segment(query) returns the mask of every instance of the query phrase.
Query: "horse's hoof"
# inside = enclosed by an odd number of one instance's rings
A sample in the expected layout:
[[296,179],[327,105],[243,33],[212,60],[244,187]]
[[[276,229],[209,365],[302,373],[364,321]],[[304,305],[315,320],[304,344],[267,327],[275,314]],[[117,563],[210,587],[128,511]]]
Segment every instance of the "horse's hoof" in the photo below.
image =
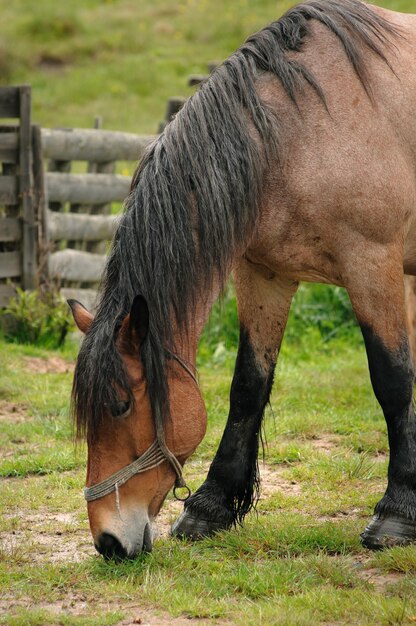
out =
[[181,538],[185,538],[195,540],[211,536],[216,533],[229,527],[230,526],[213,520],[206,519],[195,514],[189,509],[185,509],[171,527],[171,535]]
[[374,516],[372,520],[361,535],[361,541],[363,546],[369,549],[376,550],[398,546],[405,546],[416,541],[416,522],[402,517],[389,514],[389,516],[382,516],[378,515]]

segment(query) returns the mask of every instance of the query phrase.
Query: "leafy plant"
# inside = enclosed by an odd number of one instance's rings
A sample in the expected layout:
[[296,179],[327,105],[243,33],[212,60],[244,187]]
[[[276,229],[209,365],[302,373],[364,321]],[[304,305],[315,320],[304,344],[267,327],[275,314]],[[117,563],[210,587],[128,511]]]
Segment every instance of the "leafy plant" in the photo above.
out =
[[288,326],[287,339],[292,340],[299,339],[305,331],[311,328],[317,329],[325,342],[335,337],[353,336],[356,322],[346,290],[340,287],[318,284],[302,284],[295,297],[292,306]]
[[[356,322],[347,293],[343,288],[324,285],[302,284],[299,289],[293,301],[285,335],[285,342],[296,343],[305,342],[309,344],[314,339],[315,343],[327,342],[335,338],[347,338],[355,341],[359,335],[356,331]],[[208,359],[218,365],[225,363],[228,357],[234,358],[238,344],[239,332],[239,325],[234,287],[229,283],[221,300],[213,306],[209,320],[202,335],[199,346],[199,359],[203,362]]]
[[1,315],[6,339],[20,343],[31,343],[54,348],[61,347],[72,324],[72,317],[68,306],[58,291],[53,289],[25,291],[17,286],[15,297],[10,300],[8,307],[4,309]]

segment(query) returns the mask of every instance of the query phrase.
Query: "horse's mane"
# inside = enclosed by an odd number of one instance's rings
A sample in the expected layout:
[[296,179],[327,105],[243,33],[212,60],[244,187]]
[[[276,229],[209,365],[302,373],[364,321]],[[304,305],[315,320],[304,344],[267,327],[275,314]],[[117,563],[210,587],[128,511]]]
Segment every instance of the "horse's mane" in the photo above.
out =
[[[116,396],[122,389],[132,399],[129,378],[115,344],[117,331],[135,296],[141,294],[147,299],[150,313],[149,332],[141,347],[141,357],[145,369],[148,393],[155,421],[165,419],[169,411],[166,369],[166,348],[174,350],[173,327],[185,332],[199,295],[209,288],[214,275],[223,283],[228,274],[236,249],[245,244],[253,230],[258,214],[263,175],[271,157],[278,158],[280,122],[259,98],[255,85],[256,79],[263,71],[275,74],[292,100],[296,102],[297,95],[307,84],[324,100],[321,88],[309,70],[287,52],[299,52],[311,31],[311,20],[317,20],[329,28],[339,39],[349,60],[367,91],[371,92],[363,52],[366,47],[384,59],[383,47],[394,28],[364,4],[355,0],[316,0],[293,8],[281,18],[251,37],[219,67],[195,95],[191,98],[150,148],[137,169],[104,274],[96,317],[82,344],[76,367],[73,390],[73,407],[78,435],[86,434],[92,441]],[[260,140],[253,141],[253,128]]]

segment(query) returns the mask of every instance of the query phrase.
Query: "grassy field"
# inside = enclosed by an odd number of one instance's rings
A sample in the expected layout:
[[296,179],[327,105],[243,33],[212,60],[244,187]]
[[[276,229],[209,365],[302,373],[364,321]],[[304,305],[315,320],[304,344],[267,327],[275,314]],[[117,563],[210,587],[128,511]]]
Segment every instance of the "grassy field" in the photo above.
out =
[[[320,288],[300,293],[288,329],[266,425],[265,461],[261,463],[263,489],[257,512],[250,515],[243,527],[194,544],[168,538],[168,528],[181,509],[169,496],[160,519],[160,536],[151,555],[123,564],[105,563],[94,551],[88,529],[86,507],[82,497],[86,455],[82,446],[74,450],[68,407],[76,343],[67,343],[63,350],[52,352],[39,347],[10,344],[0,338],[0,624],[7,626],[167,624],[275,625],[288,626],[323,624],[399,625],[416,623],[416,546],[372,555],[361,548],[358,537],[386,485],[387,443],[385,424],[370,387],[365,356],[343,291]],[[104,128],[155,133],[169,96],[191,94],[186,85],[188,74],[205,72],[207,62],[224,59],[250,33],[279,15],[294,2],[261,0],[183,0],[177,3],[166,0],[73,0],[65,4],[50,0],[0,0],[0,80],[3,84],[32,83],[34,120],[44,126],[90,127],[96,114],[104,118]],[[230,295],[222,315],[216,308],[200,349],[200,375],[210,417],[207,436],[185,470],[193,490],[202,482],[225,424],[237,329]],[[383,0],[380,5],[410,12],[414,0]]]
[[[13,0],[0,0],[1,21],[0,30],[0,82],[6,84],[28,82],[33,86],[34,120],[44,126],[91,127],[95,116],[102,116],[105,128],[138,132],[155,132],[164,114],[167,98],[176,95],[190,95],[193,90],[187,87],[187,78],[192,73],[205,73],[207,62],[223,60],[251,33],[279,16],[293,4],[293,0],[223,0],[220,5],[214,0],[134,0],[73,0],[64,4],[53,0]],[[413,0],[378,0],[380,5],[403,11],[412,10]]]
[[[49,352],[39,348],[0,343],[3,365],[0,376],[0,533],[0,623],[8,626],[132,624],[139,617],[143,624],[189,624],[190,617],[200,624],[294,625],[327,624],[410,624],[416,622],[416,546],[372,555],[360,546],[359,536],[386,484],[387,442],[384,422],[369,385],[365,355],[354,330],[348,339],[321,343],[312,332],[303,344],[288,342],[282,353],[272,400],[273,413],[267,414],[265,459],[261,464],[263,491],[256,513],[251,514],[243,527],[194,544],[170,539],[166,532],[181,507],[169,496],[160,519],[160,536],[151,555],[124,564],[106,563],[93,550],[82,493],[85,470],[85,449],[74,449],[67,413],[75,348],[71,343],[62,352]],[[193,489],[200,484],[216,448],[225,421],[233,355],[230,349],[222,363],[202,362],[199,371],[209,413],[208,435],[185,470]]]

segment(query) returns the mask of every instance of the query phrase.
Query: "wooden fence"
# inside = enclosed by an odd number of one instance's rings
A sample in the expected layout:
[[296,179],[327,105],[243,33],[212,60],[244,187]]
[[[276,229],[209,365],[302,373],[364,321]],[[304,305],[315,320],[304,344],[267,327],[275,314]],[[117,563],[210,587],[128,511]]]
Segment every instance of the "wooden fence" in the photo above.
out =
[[31,126],[31,90],[29,86],[1,88],[0,93],[0,117],[4,120],[14,120],[13,124],[0,125],[0,299],[0,307],[4,307],[15,291],[10,281],[27,289],[33,288],[36,282],[37,262],[37,233],[39,190],[39,129]]
[[[137,163],[148,145],[155,139],[156,135],[140,135],[96,129],[41,129],[31,125],[30,86],[0,88],[0,118],[7,119],[8,124],[0,127],[0,308],[6,306],[17,285],[30,290],[39,283],[52,282],[60,286],[64,296],[80,299],[92,309],[97,288],[105,263],[107,250],[116,228],[118,219],[113,210],[112,203],[122,203],[129,193],[131,176],[116,173],[118,163]],[[174,97],[168,101],[165,125],[183,104],[184,99]],[[11,125],[9,119],[16,119],[18,123]]]
[[[86,306],[93,308],[96,293],[95,288],[100,279],[106,260],[105,252],[117,226],[118,216],[112,214],[111,203],[122,203],[129,193],[131,176],[115,173],[117,161],[137,163],[147,146],[154,140],[156,136],[144,136],[98,129],[78,129],[60,130],[42,129],[42,149],[45,173],[44,178],[45,198],[43,214],[43,230],[48,258],[47,266],[49,279],[60,284],[63,295],[81,300]],[[73,162],[84,162],[85,173],[72,173],[71,168]]]

